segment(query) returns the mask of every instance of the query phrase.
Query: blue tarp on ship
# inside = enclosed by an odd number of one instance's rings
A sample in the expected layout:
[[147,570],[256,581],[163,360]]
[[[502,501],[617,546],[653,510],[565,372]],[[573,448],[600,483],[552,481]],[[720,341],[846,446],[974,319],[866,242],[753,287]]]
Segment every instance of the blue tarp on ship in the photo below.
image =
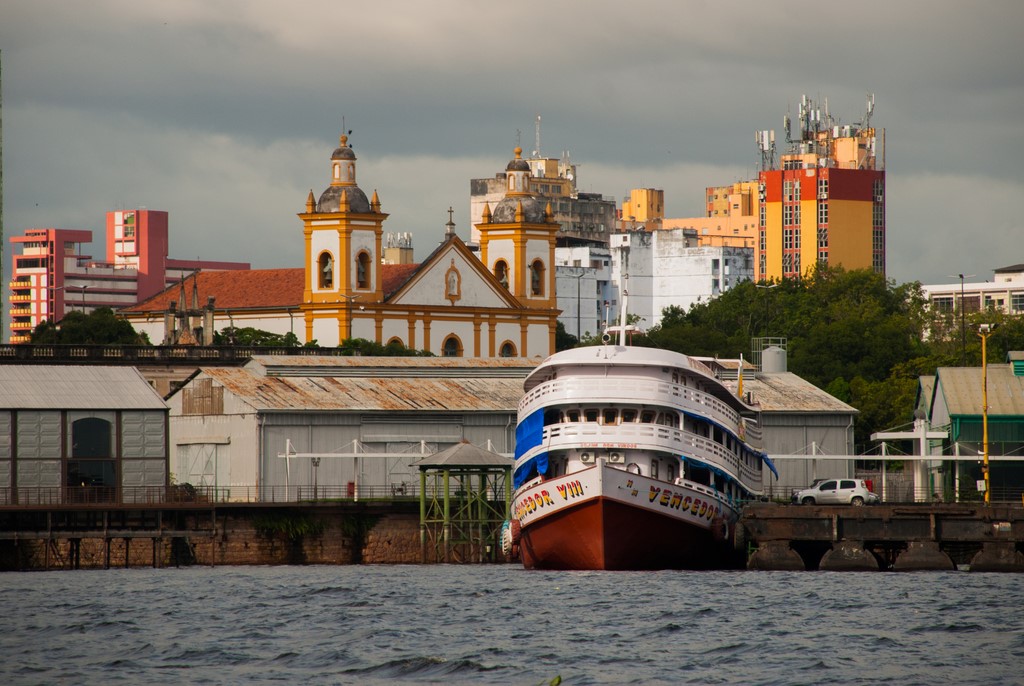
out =
[[[538,409],[519,423],[516,429],[516,441],[515,456],[517,463],[520,457],[543,443],[544,409]],[[543,452],[536,455],[527,462],[516,467],[513,480],[514,488],[518,488],[528,480],[535,466],[538,473],[546,473],[548,466],[548,452]]]

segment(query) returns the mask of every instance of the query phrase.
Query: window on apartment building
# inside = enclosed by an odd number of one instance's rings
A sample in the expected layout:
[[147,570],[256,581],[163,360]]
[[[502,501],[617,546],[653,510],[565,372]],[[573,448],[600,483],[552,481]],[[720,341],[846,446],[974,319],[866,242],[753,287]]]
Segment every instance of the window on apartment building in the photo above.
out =
[[1012,293],[1010,299],[1011,313],[1019,313],[1024,312],[1024,293]]
[[952,313],[954,310],[954,296],[934,296],[931,301],[932,307],[935,311],[942,313]]
[[829,220],[828,218],[829,212],[829,206],[827,202],[820,202],[818,205],[818,224],[827,224]]
[[817,231],[817,247],[820,249],[828,247],[828,227],[819,227]]
[[793,202],[793,180],[785,180],[783,183],[783,200],[787,202]]
[[819,200],[827,199],[828,195],[829,185],[827,178],[819,178],[817,183],[818,197]]

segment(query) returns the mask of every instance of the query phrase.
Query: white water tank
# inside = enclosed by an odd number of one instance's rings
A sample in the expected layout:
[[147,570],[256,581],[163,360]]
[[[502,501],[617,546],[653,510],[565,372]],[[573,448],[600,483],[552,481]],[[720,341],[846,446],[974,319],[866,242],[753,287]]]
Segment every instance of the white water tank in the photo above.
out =
[[786,350],[776,346],[770,346],[762,351],[762,372],[768,373],[777,372],[787,372],[787,355]]

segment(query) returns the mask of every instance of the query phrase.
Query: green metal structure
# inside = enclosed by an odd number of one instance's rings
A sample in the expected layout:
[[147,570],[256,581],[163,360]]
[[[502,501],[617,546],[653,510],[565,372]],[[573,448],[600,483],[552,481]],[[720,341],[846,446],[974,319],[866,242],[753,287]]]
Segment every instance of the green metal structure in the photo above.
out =
[[500,561],[501,557],[501,530],[511,511],[512,482],[511,476],[513,460],[464,442],[413,464],[420,469],[420,528],[422,563],[479,563]]

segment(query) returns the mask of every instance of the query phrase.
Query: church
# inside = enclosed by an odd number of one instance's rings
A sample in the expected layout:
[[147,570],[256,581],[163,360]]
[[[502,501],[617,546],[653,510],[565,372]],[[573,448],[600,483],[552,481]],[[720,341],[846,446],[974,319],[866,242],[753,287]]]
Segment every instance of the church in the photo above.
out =
[[529,193],[530,168],[518,146],[506,168],[506,194],[493,208],[487,205],[477,226],[479,249],[474,253],[455,232],[450,219],[443,242],[421,263],[397,263],[384,257],[384,224],[388,217],[375,190],[369,199],[357,183],[357,157],[344,134],[330,157],[329,184],[317,199],[311,190],[301,213],[305,265],[301,268],[211,272],[197,271],[177,285],[145,301],[119,311],[138,331],[146,333],[154,344],[212,344],[214,330],[250,327],[278,334],[293,333],[301,343],[315,342],[322,347],[335,347],[348,338],[366,339],[385,345],[393,342],[440,356],[543,358],[554,352],[557,315],[554,258],[558,224],[551,209]]

